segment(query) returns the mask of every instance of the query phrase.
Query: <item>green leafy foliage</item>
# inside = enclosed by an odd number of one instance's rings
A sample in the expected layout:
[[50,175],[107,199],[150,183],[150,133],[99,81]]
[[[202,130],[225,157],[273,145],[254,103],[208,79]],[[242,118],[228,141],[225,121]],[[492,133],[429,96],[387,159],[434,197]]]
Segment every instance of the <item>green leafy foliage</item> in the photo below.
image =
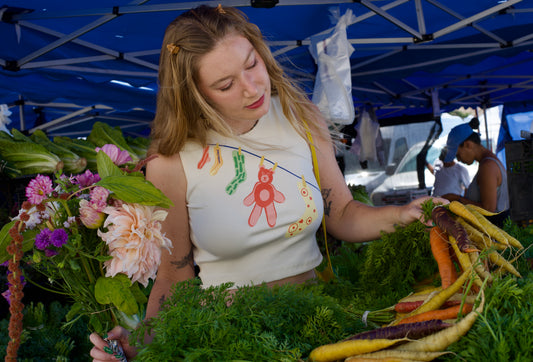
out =
[[362,325],[359,316],[355,316],[341,307],[339,301],[322,292],[320,285],[314,284],[296,286],[292,285],[270,288],[264,286],[239,288],[233,295],[228,290],[229,284],[218,287],[202,289],[197,281],[178,283],[158,316],[151,322],[150,328],[144,327],[137,331],[137,337],[144,335],[145,330],[151,329],[154,335],[154,340],[140,351],[137,359],[143,361],[177,360],[196,361],[223,361],[238,360],[261,361],[296,361],[309,353],[315,346],[336,341],[361,329]]
[[[90,350],[91,345],[87,337],[87,328],[83,319],[79,319],[68,328],[63,328],[68,306],[63,306],[58,301],[54,301],[47,306],[42,303],[31,303],[25,306],[24,313],[24,328],[22,336],[21,346],[18,351],[18,361],[91,361],[88,351]],[[8,319],[4,319],[0,321],[0,358],[3,360],[6,354],[6,348],[9,340],[8,329]]]
[[382,304],[376,305],[380,308],[392,305],[398,300],[412,292],[415,284],[433,276],[438,272],[438,267],[433,257],[429,243],[429,232],[425,225],[418,221],[403,227],[397,227],[395,233],[382,233],[381,238],[368,244],[364,257],[364,263],[360,275],[361,281],[365,281],[361,285],[362,292],[371,300],[380,300]]
[[524,279],[518,279],[508,276],[502,279],[496,279],[487,291],[487,303],[483,313],[479,316],[477,321],[469,332],[456,343],[448,349],[455,352],[454,356],[443,357],[443,360],[486,361],[533,361],[533,306],[531,302],[533,298],[533,273],[530,272]]

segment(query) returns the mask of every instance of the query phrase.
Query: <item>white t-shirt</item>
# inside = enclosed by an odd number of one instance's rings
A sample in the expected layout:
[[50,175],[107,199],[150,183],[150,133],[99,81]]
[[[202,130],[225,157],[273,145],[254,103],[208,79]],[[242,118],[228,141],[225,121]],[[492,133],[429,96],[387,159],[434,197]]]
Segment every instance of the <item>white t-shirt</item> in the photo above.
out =
[[198,143],[189,142],[180,153],[187,181],[186,197],[194,259],[200,269],[199,276],[205,288],[227,282],[234,282],[237,287],[282,279],[311,270],[320,264],[322,257],[316,241],[316,232],[321,223],[323,212],[323,201],[313,173],[311,153],[308,144],[294,129],[283,115],[279,99],[273,96],[269,113],[260,119],[253,129],[236,139],[223,137],[213,131],[208,134],[208,147],[204,149]]
[[446,168],[440,159],[437,159],[434,164],[434,172],[435,180],[432,195],[435,196],[441,196],[448,193],[451,193],[463,196],[470,183],[470,177],[467,168],[461,164],[457,162],[452,166]]

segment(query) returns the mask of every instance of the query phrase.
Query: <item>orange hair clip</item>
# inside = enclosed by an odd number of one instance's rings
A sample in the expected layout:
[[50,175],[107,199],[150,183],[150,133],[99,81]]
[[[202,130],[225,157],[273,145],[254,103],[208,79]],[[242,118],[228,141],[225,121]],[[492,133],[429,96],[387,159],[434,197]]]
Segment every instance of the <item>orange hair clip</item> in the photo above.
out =
[[177,54],[180,48],[180,47],[172,43],[168,44],[167,45],[167,49],[170,53],[171,54]]
[[216,9],[219,13],[220,14],[224,14],[226,13],[224,9],[223,9],[221,4],[218,4],[217,8]]

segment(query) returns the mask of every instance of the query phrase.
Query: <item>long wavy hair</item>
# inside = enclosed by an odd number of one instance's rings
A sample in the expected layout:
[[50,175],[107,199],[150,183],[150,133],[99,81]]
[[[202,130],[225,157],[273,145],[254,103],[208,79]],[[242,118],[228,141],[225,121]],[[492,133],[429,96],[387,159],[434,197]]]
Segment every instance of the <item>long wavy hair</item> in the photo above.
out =
[[157,110],[152,125],[152,143],[149,153],[158,153],[168,156],[179,152],[187,140],[194,140],[205,146],[207,142],[207,132],[210,128],[225,136],[236,137],[217,111],[206,100],[198,88],[199,74],[198,64],[200,58],[214,49],[218,42],[228,35],[236,33],[248,39],[265,63],[271,82],[272,95],[279,95],[283,112],[295,129],[305,138],[306,130],[306,122],[313,133],[327,138],[328,129],[317,122],[318,109],[312,105],[304,91],[292,80],[287,77],[273,56],[258,27],[249,21],[245,14],[235,8],[211,7],[203,5],[183,13],[169,24],[164,35],[159,64],[159,88],[157,98]]

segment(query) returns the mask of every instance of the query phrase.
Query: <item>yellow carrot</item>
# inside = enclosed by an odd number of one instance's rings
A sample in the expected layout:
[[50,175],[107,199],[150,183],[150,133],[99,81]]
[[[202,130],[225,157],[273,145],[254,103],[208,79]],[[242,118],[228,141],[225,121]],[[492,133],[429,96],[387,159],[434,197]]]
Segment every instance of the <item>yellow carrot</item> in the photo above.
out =
[[403,344],[393,348],[394,350],[411,351],[436,352],[443,351],[458,340],[468,332],[476,320],[478,315],[482,313],[485,299],[484,296],[483,289],[481,289],[481,303],[476,309],[465,316],[462,320],[447,328],[420,339]]
[[468,209],[461,203],[457,201],[453,201],[449,203],[449,210],[456,215],[461,217],[465,220],[469,222],[479,230],[488,235],[488,234],[483,225],[479,221],[472,213],[469,209]]
[[490,247],[493,247],[499,250],[503,250],[507,248],[507,246],[502,244],[498,242],[494,242],[488,235],[484,234],[474,227],[469,223],[462,218],[457,216],[457,221],[464,227],[467,232],[469,238],[476,246],[482,250],[486,249]]
[[312,350],[309,356],[310,361],[317,362],[331,362],[347,358],[355,355],[377,351],[391,346],[401,341],[407,340],[403,338],[401,339],[362,339],[346,340],[335,343],[320,346]]
[[[473,265],[468,255],[466,255],[470,253],[464,253],[459,250],[456,240],[450,235],[449,236],[449,240],[452,247],[463,270],[464,271],[473,269]],[[476,285],[481,287],[482,283],[476,273],[474,276],[474,282]]]
[[494,250],[493,250],[488,252],[488,257],[491,263],[493,263],[493,264],[501,267],[505,270],[518,277],[521,277],[521,275],[515,267],[507,260],[496,251]]
[[473,252],[467,254],[478,276],[483,280],[487,279],[487,283],[492,283],[493,279],[491,274],[490,273],[486,268],[484,263],[481,260],[478,252]]
[[443,355],[452,352],[428,352],[412,351],[390,350],[384,350],[346,358],[345,362],[361,362],[365,359],[376,361],[377,360],[381,361],[394,360],[426,361],[431,361]]
[[445,301],[458,292],[465,282],[471,276],[472,268],[464,271],[457,279],[454,283],[447,288],[440,291],[433,296],[418,308],[402,317],[392,322],[391,325],[397,325],[402,319],[421,313],[438,309],[443,305]]
[[484,228],[487,234],[488,235],[493,238],[497,241],[505,245],[510,245],[509,241],[501,231],[502,230],[487,219],[481,214],[477,210],[471,209],[471,205],[465,205],[465,206]]
[[494,216],[500,214],[496,212],[492,212],[476,205],[472,204],[467,204],[468,208],[472,210],[476,210],[476,211],[485,216]]
[[500,232],[505,236],[508,241],[510,245],[520,250],[524,248],[520,241],[507,233],[505,230],[501,229],[500,228]]

